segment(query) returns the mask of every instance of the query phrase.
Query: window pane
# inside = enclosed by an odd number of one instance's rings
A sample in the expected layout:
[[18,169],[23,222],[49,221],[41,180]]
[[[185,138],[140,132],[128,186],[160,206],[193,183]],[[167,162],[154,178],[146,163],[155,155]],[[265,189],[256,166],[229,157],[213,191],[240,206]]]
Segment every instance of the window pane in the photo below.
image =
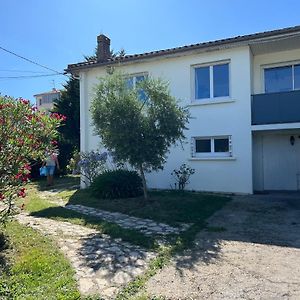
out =
[[291,66],[287,66],[285,67],[280,67],[265,69],[264,73],[265,81],[265,92],[267,93],[278,92],[289,91],[293,89],[292,76],[292,68]]
[[[141,101],[147,100],[146,99],[146,95],[143,89],[138,89],[138,96]],[[143,75],[139,76],[136,76],[136,85],[138,85],[138,83],[144,80],[145,80],[145,76]]]
[[228,64],[217,65],[213,66],[213,87],[214,97],[220,97],[229,96],[229,64],[227,63]]
[[136,76],[136,83],[143,81],[145,78],[145,76],[143,75],[139,75],[141,76]]
[[227,138],[221,138],[219,139],[214,139],[214,151],[217,152],[229,152],[229,139]]
[[205,67],[195,68],[195,98],[198,99],[210,98],[210,81],[209,66]]
[[300,65],[295,65],[294,68],[294,88],[296,89],[300,89]]
[[128,77],[130,78],[126,78],[126,85],[128,89],[132,89],[133,87],[133,77]]
[[211,151],[211,140],[209,139],[199,139],[197,140],[196,141],[196,153],[208,153],[206,152],[210,153]]

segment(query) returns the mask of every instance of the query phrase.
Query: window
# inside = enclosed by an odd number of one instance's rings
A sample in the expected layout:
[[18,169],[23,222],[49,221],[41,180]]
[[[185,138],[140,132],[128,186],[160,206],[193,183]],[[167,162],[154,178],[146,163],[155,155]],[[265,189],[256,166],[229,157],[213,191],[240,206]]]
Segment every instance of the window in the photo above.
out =
[[229,97],[229,63],[224,64],[217,64],[208,66],[198,67],[195,68],[195,99],[204,99],[222,97]]
[[222,136],[218,137],[198,137],[192,138],[192,157],[227,157],[232,156],[232,151],[231,136]]
[[264,69],[264,77],[265,89],[265,93],[282,92],[295,90],[300,88],[300,64],[296,65],[292,65],[279,67],[268,68]]
[[[138,83],[144,80],[148,76],[144,74],[140,74],[142,75],[131,76],[127,77],[126,80],[126,84],[129,89],[132,89],[137,87]],[[140,99],[142,101],[146,99],[146,95],[144,91],[142,89],[138,89],[139,100]]]

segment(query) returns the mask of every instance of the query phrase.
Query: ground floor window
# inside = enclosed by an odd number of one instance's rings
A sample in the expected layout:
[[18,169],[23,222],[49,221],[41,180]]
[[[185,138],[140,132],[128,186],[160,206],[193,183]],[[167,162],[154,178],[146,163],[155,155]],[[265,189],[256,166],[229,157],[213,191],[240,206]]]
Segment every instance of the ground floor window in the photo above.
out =
[[191,142],[192,146],[192,157],[227,157],[232,156],[232,141],[231,136],[215,136],[213,137],[193,137]]

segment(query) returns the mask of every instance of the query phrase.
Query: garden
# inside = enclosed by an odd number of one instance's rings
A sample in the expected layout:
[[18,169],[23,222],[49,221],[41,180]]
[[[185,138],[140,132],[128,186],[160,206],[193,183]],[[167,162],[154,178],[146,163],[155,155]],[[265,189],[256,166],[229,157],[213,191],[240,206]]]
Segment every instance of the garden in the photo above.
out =
[[[163,169],[170,146],[184,139],[184,131],[189,118],[188,110],[178,106],[175,98],[171,97],[166,82],[149,78],[133,89],[127,88],[123,74],[113,72],[99,82],[91,110],[96,131],[101,138],[103,150],[75,153],[69,164],[69,169],[74,175],[56,177],[54,187],[48,188],[44,179],[30,182],[31,160],[42,161],[47,153],[57,151],[58,130],[67,119],[57,112],[48,115],[37,111],[27,100],[0,97],[0,121],[2,125],[0,135],[0,199],[1,234],[0,245],[0,297],[12,299],[89,299],[104,286],[101,296],[113,295],[117,299],[133,299],[142,292],[147,280],[170,261],[172,257],[193,246],[193,241],[198,232],[207,227],[206,220],[230,200],[227,196],[193,192],[185,190],[195,170],[184,163],[178,166],[170,175],[174,182],[173,190],[148,190],[146,179],[146,173]],[[83,184],[88,188],[79,190],[80,176]],[[140,99],[142,89],[144,98]]]

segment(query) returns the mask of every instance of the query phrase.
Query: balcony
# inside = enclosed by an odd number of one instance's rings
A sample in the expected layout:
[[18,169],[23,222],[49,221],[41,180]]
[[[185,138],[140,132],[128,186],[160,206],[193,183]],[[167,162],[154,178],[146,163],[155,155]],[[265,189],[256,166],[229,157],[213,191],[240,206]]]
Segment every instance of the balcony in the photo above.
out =
[[281,123],[289,123],[300,122],[300,90],[295,91],[283,92],[265,94],[258,94],[252,96],[252,125],[276,124]]

